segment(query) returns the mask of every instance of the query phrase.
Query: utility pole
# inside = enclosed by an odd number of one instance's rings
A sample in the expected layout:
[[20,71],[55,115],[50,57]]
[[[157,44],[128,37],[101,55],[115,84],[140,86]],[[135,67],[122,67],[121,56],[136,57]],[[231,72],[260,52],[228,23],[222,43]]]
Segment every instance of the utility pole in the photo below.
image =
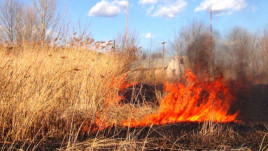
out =
[[127,0],[127,4],[126,13],[126,51],[128,51],[128,19],[129,5],[129,0]]
[[113,41],[113,48],[112,46],[113,49],[114,54],[116,49],[115,46],[115,38]]
[[162,61],[162,71],[164,75],[164,65],[165,51],[165,46],[166,42],[162,42],[161,44],[163,44],[163,48]]
[[151,36],[150,41],[149,48],[150,46],[149,51],[149,68],[151,68],[151,59],[152,61],[151,56],[152,52],[151,54],[152,50],[152,38]]
[[213,13],[212,6],[210,8],[210,57],[211,71],[212,77],[214,80],[214,64],[213,49],[213,30],[212,17]]
[[211,40],[212,38],[212,33],[213,35],[212,30],[212,16],[213,12],[212,11],[212,7],[210,7],[210,28]]

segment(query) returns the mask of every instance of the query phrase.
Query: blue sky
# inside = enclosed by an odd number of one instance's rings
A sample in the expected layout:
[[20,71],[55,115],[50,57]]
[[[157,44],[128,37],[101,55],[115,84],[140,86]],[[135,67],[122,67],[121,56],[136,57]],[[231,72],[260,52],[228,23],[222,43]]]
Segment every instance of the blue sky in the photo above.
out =
[[[214,11],[213,22],[214,30],[220,33],[223,38],[234,26],[241,26],[253,32],[259,29],[261,29],[268,24],[268,0],[129,0],[129,28],[131,31],[135,30],[139,35],[140,45],[146,49],[151,38],[153,46],[156,47],[161,46],[158,42],[165,41],[172,41],[175,33],[179,31],[180,27],[189,24],[194,20],[197,20],[209,25],[209,10],[211,7]],[[125,27],[126,19],[125,14],[126,4],[126,0],[60,0],[59,3],[61,3],[59,9],[63,10],[67,8],[73,21],[81,20],[82,23],[86,23],[91,22],[90,29],[92,34],[96,41],[107,40],[113,40],[121,31],[121,33],[125,31]]]

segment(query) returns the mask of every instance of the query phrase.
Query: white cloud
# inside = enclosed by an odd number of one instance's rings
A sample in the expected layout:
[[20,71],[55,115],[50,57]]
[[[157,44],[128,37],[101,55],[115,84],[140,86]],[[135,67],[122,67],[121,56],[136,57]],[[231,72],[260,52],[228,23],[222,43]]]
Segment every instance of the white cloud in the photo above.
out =
[[125,0],[116,0],[110,1],[102,0],[99,2],[94,6],[90,10],[88,15],[90,16],[107,17],[114,17],[118,15],[121,11],[125,9],[127,5],[127,1]]
[[148,4],[155,4],[159,1],[157,0],[139,0],[139,4],[145,5]]
[[148,39],[152,38],[152,34],[150,32],[146,34],[145,37],[147,39]]
[[187,6],[187,2],[184,0],[177,0],[175,3],[160,5],[156,11],[151,15],[154,17],[161,17],[170,18],[174,18]]
[[113,2],[113,3],[121,7],[122,8],[126,8],[127,6],[127,1],[125,0],[116,0],[114,1]]
[[244,9],[247,5],[245,1],[246,0],[203,0],[198,7],[196,7],[194,11],[196,12],[199,11],[203,11],[212,9],[213,11],[220,12],[227,11],[228,14],[230,14],[234,11],[236,11]]
[[147,9],[146,14],[146,15],[150,15],[154,9],[156,7],[152,6],[151,7]]

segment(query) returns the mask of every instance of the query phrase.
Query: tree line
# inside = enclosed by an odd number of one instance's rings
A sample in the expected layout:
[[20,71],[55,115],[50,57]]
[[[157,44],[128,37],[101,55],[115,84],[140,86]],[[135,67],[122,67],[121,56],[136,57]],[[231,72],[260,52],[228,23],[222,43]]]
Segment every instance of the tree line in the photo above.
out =
[[183,27],[181,29],[176,35],[172,43],[173,48],[177,55],[184,55],[189,57],[190,63],[191,68],[198,74],[203,74],[211,71],[208,70],[214,69],[213,72],[216,73],[220,71],[222,73],[229,71],[229,75],[230,77],[233,73],[235,78],[243,81],[247,81],[251,79],[255,81],[263,82],[268,80],[268,29],[267,27],[254,33],[249,32],[248,30],[241,27],[235,27],[222,37],[217,33],[215,32],[211,34],[208,26],[204,24],[197,21],[194,21],[193,23]]
[[2,42],[4,41],[10,45],[14,44],[18,45],[22,45],[26,43],[39,43],[43,45],[49,45],[57,43],[57,44],[66,45],[67,43],[70,45],[81,45],[86,43],[90,45],[93,41],[90,36],[89,29],[90,22],[83,24],[79,21],[74,24],[68,17],[66,12],[58,9],[59,2],[56,0],[33,0],[28,3],[23,2],[20,0],[1,0],[0,7],[0,36]]

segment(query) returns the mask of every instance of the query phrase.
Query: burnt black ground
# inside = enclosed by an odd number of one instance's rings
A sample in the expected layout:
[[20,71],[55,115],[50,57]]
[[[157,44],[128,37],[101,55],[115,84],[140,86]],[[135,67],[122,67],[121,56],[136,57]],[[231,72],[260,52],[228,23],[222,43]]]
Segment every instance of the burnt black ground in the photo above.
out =
[[245,100],[245,102],[243,102],[243,106],[241,116],[243,116],[247,119],[249,120],[264,121],[262,120],[268,121],[268,85],[264,85],[262,84],[260,85],[254,85],[250,88],[248,100]]
[[[258,122],[236,123],[210,123],[210,125],[206,122],[182,122],[180,123],[171,124],[165,125],[159,125],[143,127],[128,128],[126,127],[112,127],[105,130],[98,134],[100,136],[104,136],[107,138],[111,138],[115,139],[120,138],[126,138],[133,139],[137,141],[144,141],[145,138],[151,141],[147,145],[148,148],[157,148],[165,146],[164,148],[170,148],[174,147],[174,143],[177,144],[175,148],[180,149],[216,149],[221,145],[230,147],[231,148],[239,148],[242,146],[249,148],[253,150],[258,150],[263,139],[264,135],[268,133],[267,123]],[[268,145],[268,138],[264,138],[263,144]],[[96,135],[91,135],[92,138],[96,137]]]
[[[258,121],[256,122],[264,121],[268,121],[268,85],[261,84],[257,85],[240,85],[232,84],[230,91],[234,97],[233,104],[231,104],[230,114],[234,113],[238,110],[240,111],[238,119],[244,121]],[[156,91],[163,94],[164,89],[164,85],[151,85],[139,83],[139,84],[127,88],[123,91],[120,91],[118,94],[124,97],[120,103],[124,104],[131,103],[135,104],[137,107],[142,105],[145,103],[149,103],[155,105],[159,105]]]
[[123,104],[131,103],[137,105],[137,106],[142,105],[145,103],[150,103],[155,105],[159,105],[159,103],[157,97],[157,92],[163,92],[164,88],[164,86],[162,85],[152,85],[140,83],[137,84],[132,86],[131,86],[119,92],[119,95],[125,97],[119,102]]
[[268,121],[268,85],[260,84],[258,85],[253,85],[241,87],[234,88],[235,104],[233,109],[237,109],[241,111],[240,112],[238,119],[240,119],[244,121],[258,121],[256,122],[264,121]]

